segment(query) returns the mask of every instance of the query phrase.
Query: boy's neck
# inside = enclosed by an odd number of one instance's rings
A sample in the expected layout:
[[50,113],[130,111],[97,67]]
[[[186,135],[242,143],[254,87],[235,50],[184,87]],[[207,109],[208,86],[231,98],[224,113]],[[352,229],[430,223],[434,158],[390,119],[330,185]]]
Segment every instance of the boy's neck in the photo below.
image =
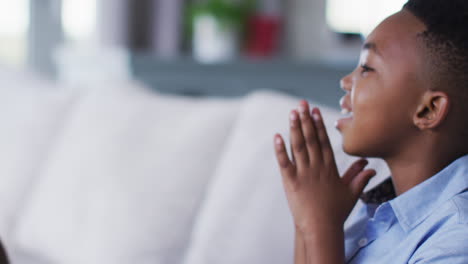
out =
[[464,155],[465,153],[458,151],[453,151],[453,148],[447,147],[447,145],[439,147],[432,147],[428,145],[422,148],[415,148],[416,151],[409,152],[394,158],[387,158],[385,159],[390,169],[396,194],[397,196],[405,192],[428,179],[436,174],[452,163],[454,161]]

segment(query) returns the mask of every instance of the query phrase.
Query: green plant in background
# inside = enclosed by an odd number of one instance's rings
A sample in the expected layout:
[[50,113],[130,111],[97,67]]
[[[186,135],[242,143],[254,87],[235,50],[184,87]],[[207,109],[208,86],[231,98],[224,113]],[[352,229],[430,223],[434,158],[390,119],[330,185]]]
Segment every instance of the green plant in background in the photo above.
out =
[[255,10],[256,4],[256,0],[206,0],[202,1],[196,2],[187,7],[186,22],[187,31],[191,35],[192,33],[194,21],[198,16],[205,15],[209,15],[214,17],[219,22],[222,27],[236,28],[242,32],[251,13]]

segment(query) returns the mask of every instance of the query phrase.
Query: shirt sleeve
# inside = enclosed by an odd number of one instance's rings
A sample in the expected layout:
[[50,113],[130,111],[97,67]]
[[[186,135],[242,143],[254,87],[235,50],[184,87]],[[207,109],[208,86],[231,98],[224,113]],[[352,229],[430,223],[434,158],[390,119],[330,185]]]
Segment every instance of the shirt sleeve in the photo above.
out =
[[468,225],[464,224],[459,224],[454,226],[453,226],[448,230],[441,230],[426,240],[414,254],[409,263],[414,264],[468,264]]

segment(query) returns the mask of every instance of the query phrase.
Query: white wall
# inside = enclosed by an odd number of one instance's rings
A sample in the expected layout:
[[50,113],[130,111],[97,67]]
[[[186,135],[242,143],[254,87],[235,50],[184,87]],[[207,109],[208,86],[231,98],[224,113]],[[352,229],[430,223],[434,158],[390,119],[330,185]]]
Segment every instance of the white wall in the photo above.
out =
[[298,60],[326,60],[350,62],[357,60],[360,48],[360,43],[355,43],[345,44],[339,39],[337,34],[331,31],[327,24],[326,17],[326,0],[293,0],[287,2],[287,14],[289,21],[286,26],[287,42],[286,44],[287,54]]

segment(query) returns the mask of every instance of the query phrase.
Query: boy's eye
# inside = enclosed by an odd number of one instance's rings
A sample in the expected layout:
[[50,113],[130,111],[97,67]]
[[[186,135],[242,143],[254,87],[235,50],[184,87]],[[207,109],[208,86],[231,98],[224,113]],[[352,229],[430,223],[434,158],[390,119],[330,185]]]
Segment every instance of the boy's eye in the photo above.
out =
[[373,69],[365,64],[363,64],[359,67],[361,67],[361,73],[364,73],[373,71]]

